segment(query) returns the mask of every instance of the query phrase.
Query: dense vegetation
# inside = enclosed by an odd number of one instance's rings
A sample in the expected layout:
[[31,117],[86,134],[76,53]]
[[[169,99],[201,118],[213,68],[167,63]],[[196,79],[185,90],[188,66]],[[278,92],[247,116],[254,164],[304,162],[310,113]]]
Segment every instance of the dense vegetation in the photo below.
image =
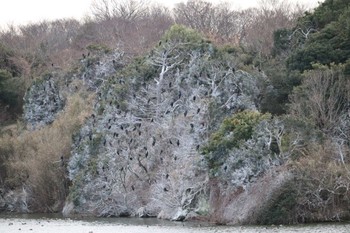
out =
[[[194,0],[177,4],[173,11],[159,6],[151,6],[132,0],[120,4],[113,1],[101,1],[92,6],[91,16],[83,22],[72,20],[60,20],[12,27],[0,33],[0,118],[2,126],[0,144],[0,193],[17,188],[24,183],[38,198],[32,202],[36,211],[60,211],[67,196],[69,183],[65,176],[66,171],[51,161],[68,161],[74,137],[85,120],[91,113],[95,92],[76,83],[71,84],[76,94],[62,93],[67,98],[66,109],[59,114],[56,121],[36,131],[30,131],[21,118],[24,95],[34,82],[42,82],[51,72],[62,76],[61,85],[71,86],[63,74],[83,72],[101,56],[117,49],[124,57],[120,64],[113,60],[114,67],[126,67],[109,81],[119,99],[108,99],[109,87],[98,94],[107,97],[99,103],[99,114],[103,113],[109,104],[118,105],[122,111],[129,110],[127,95],[142,89],[142,85],[169,68],[183,69],[182,65],[195,61],[195,56],[200,53],[205,64],[193,71],[194,76],[215,71],[228,70],[233,74],[237,68],[257,76],[257,89],[261,90],[255,104],[259,109],[238,108],[234,115],[221,119],[227,113],[212,102],[209,108],[212,126],[208,126],[211,134],[205,146],[198,149],[205,160],[210,178],[223,180],[228,184],[236,174],[227,175],[226,171],[237,171],[244,166],[250,166],[252,175],[243,178],[236,185],[243,187],[249,182],[254,182],[273,166],[281,166],[293,174],[294,178],[286,183],[276,196],[274,203],[267,203],[258,222],[262,224],[344,220],[350,218],[348,212],[349,202],[350,104],[350,3],[346,0],[326,0],[315,9],[310,11],[290,5],[283,1],[266,1],[257,9],[237,11],[224,4],[216,5],[200,0]],[[101,137],[95,137],[91,145],[99,152],[95,144],[101,144]],[[185,51],[197,51],[189,56]],[[166,63],[161,63],[165,53]],[[78,61],[85,64],[82,69]],[[159,96],[160,90],[153,90]]]

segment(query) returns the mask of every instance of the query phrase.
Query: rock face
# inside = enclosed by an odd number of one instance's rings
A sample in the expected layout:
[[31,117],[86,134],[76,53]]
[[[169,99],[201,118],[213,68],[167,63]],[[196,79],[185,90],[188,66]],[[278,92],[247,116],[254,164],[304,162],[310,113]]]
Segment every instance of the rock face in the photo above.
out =
[[25,97],[24,112],[24,118],[29,126],[29,127],[34,129],[51,123],[53,122],[58,112],[63,109],[64,105],[64,101],[57,84],[53,76],[52,75],[48,75],[42,80],[35,81],[31,88],[27,92]]
[[[179,221],[200,216],[210,216],[212,220],[221,223],[254,223],[265,204],[274,198],[271,192],[276,192],[291,178],[288,173],[271,177],[272,183],[264,181],[265,174],[273,168],[283,164],[285,158],[279,157],[279,152],[271,148],[273,144],[279,145],[278,135],[283,129],[283,124],[275,120],[264,120],[254,127],[252,137],[248,140],[241,142],[242,146],[218,153],[217,165],[214,170],[208,166],[208,157],[204,156],[203,151],[211,136],[219,127],[225,118],[248,109],[254,111],[259,107],[259,81],[263,76],[254,76],[240,69],[234,53],[217,49],[213,45],[194,35],[187,36],[181,31],[172,35],[166,35],[162,42],[145,57],[139,58],[123,69],[123,55],[117,52],[106,55],[85,56],[81,61],[81,67],[78,72],[64,75],[64,83],[51,75],[35,83],[27,92],[24,116],[29,125],[33,128],[52,123],[58,112],[64,107],[65,97],[76,90],[81,83],[88,91],[96,93],[94,112],[75,135],[67,170],[72,184],[63,211],[64,215],[83,214],[102,216],[125,216],[156,217]],[[269,184],[271,191],[259,196],[259,190],[266,190]],[[237,216],[243,209],[247,211],[241,216]],[[250,203],[251,194],[256,203]]]
[[243,109],[255,109],[259,92],[256,77],[235,68],[234,56],[220,57],[211,44],[203,42],[195,45],[174,40],[165,42],[152,51],[149,56],[137,61],[105,82],[98,94],[98,100],[94,112],[76,136],[69,165],[69,177],[73,183],[67,205],[75,206],[64,214],[74,213],[91,214],[102,216],[140,215],[140,210],[150,216],[155,216],[175,220],[184,220],[188,213],[209,213],[209,191],[206,161],[200,153],[212,131],[217,129],[223,118]]
[[[97,91],[111,75],[115,73],[116,71],[124,66],[123,61],[123,53],[119,51],[114,51],[108,54],[109,55],[104,55],[100,50],[92,55],[90,54],[81,60],[81,72],[77,76],[73,77],[78,79],[83,81],[83,82],[87,87],[90,91]],[[72,81],[68,79],[67,82]]]
[[94,91],[98,90],[108,77],[115,73],[117,69],[123,67],[123,53],[115,50],[107,55],[97,52],[84,58],[80,62],[80,70],[77,72],[64,74],[63,72],[57,71],[47,74],[43,78],[36,81],[33,84],[28,90],[24,98],[25,99],[23,116],[29,128],[34,129],[50,124],[54,121],[58,113],[64,108],[66,96],[77,91],[78,87],[77,85],[85,85],[87,90]]
[[2,211],[17,212],[25,213],[30,212],[29,207],[27,202],[28,198],[28,194],[25,188],[23,188],[19,191],[11,191],[4,193],[3,194],[1,189],[0,192],[0,212]]

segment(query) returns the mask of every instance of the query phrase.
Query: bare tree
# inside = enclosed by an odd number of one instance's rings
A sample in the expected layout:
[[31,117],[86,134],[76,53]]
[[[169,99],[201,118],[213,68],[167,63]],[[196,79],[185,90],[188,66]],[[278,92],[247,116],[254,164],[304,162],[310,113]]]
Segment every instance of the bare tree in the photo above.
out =
[[233,11],[228,3],[224,3],[217,5],[213,5],[212,3],[205,1],[192,0],[185,3],[178,3],[174,10],[175,18],[176,22],[187,26],[200,31],[210,38],[220,43],[230,42],[237,43],[241,29],[244,24],[240,24],[239,14],[237,11]]
[[94,0],[91,6],[91,10],[94,17],[97,21],[109,20],[113,18],[117,18],[129,21],[134,21],[142,17],[148,12],[148,8],[144,1],[128,0],[119,1],[115,0]]
[[105,44],[112,48],[118,47],[133,56],[141,53],[154,46],[161,36],[173,23],[171,15],[168,9],[164,7],[155,5],[153,6],[148,5],[143,1],[127,0],[123,1],[109,0],[97,0],[91,5],[92,18],[88,23],[85,31],[81,33],[80,43],[85,44],[82,39],[89,41],[93,38],[99,43]]
[[176,22],[182,24],[186,25],[192,28],[203,32],[208,33],[213,29],[214,20],[214,8],[212,3],[200,0],[191,0],[186,3],[179,3],[174,10]]
[[240,37],[241,31],[244,24],[242,19],[240,19],[240,13],[237,11],[231,10],[231,6],[227,3],[222,3],[216,6],[215,6],[213,33],[217,35],[217,41],[222,43],[229,42],[236,44],[238,44]]
[[349,96],[348,92],[350,84],[344,76],[340,67],[335,67],[328,68],[324,67],[319,67],[319,68],[305,73],[302,85],[297,89],[294,92],[291,96],[291,101],[290,110],[292,114],[307,120],[312,120],[317,127],[325,132],[329,133],[333,131],[335,127],[339,124],[341,119],[340,116],[347,114],[348,108],[347,104],[349,100]]
[[260,8],[254,9],[253,18],[250,24],[245,27],[245,35],[244,44],[250,47],[255,51],[259,52],[261,59],[264,57],[269,56],[274,43],[273,38],[273,34],[277,29],[284,28],[291,28],[295,23],[297,17],[301,15],[301,11],[300,7],[296,8],[286,0],[264,0],[260,2]]
[[112,6],[112,2],[108,0],[94,0],[91,5],[91,10],[93,15],[95,19],[100,20],[108,20],[112,18],[112,10],[113,12]]
[[[176,42],[172,41],[170,41],[164,45],[159,47],[153,52],[153,56],[151,57],[149,61],[151,65],[155,66],[160,68],[160,72],[157,78],[153,78],[156,83],[157,101],[157,106],[159,106],[162,101],[161,96],[161,89],[164,88],[164,79],[166,76],[168,72],[169,72],[175,67],[181,64],[182,60],[181,55],[183,56],[183,54],[179,53],[178,48],[182,47],[181,46],[181,43]],[[159,118],[159,113],[157,110],[157,118]]]
[[125,0],[121,2],[119,1],[113,1],[113,8],[114,6],[113,12],[113,16],[119,18],[130,21],[134,21],[143,18],[148,12],[148,6],[144,0]]

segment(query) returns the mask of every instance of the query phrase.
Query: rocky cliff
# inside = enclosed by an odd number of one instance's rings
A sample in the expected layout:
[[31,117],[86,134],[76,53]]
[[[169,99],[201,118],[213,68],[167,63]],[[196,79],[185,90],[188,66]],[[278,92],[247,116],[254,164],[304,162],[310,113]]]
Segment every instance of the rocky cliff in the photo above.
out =
[[[282,168],[288,156],[280,151],[283,123],[259,112],[260,84],[265,78],[262,73],[251,74],[241,69],[240,61],[235,50],[224,48],[219,49],[193,31],[176,25],[168,32],[154,49],[145,55],[124,66],[122,52],[111,52],[107,54],[84,55],[78,70],[64,75],[60,79],[49,76],[39,82],[35,82],[26,95],[25,118],[28,124],[33,128],[53,122],[57,113],[64,108],[65,98],[78,89],[76,79],[96,96],[93,111],[78,132],[73,135],[73,143],[67,166],[67,174],[70,181],[69,194],[63,211],[64,215],[81,214],[101,216],[156,216],[167,219],[180,220],[202,216],[210,217],[215,221],[222,223],[254,223],[261,212],[273,199],[275,193],[290,180],[291,175]],[[241,125],[248,125],[246,136],[240,137],[237,146],[233,140],[238,134],[232,129],[220,135],[228,147],[211,146],[211,141],[216,140],[215,133],[223,129],[222,121],[238,114],[248,117],[239,120]],[[239,216],[234,213],[246,209],[246,214]],[[267,173],[269,178],[262,186],[260,182],[266,178]],[[252,203],[249,197],[253,197],[258,202]],[[271,185],[271,190],[266,190],[267,185]]]
[[[213,131],[217,129],[224,118],[246,109],[257,110],[259,92],[257,77],[239,69],[235,55],[216,49],[213,45],[198,38],[179,38],[173,34],[166,35],[164,40],[147,56],[139,59],[120,72],[109,78],[97,93],[98,99],[94,112],[76,136],[69,165],[69,177],[73,183],[64,213],[77,213],[94,214],[100,216],[156,216],[167,219],[180,220],[198,215],[205,215],[214,209],[209,200],[214,188],[209,185],[211,178],[208,172],[208,161],[201,152]],[[233,156],[227,156],[229,160],[247,159],[242,166],[233,167],[234,162],[226,162],[225,169],[231,171],[229,177],[224,178],[230,181],[227,185],[237,188],[252,182],[277,161],[267,155],[271,152],[267,145],[265,152],[256,143],[268,143],[268,138],[264,141],[247,143],[247,148],[239,158],[234,155],[243,152],[232,151]],[[249,161],[249,149],[261,154],[261,162]],[[259,132],[263,135],[272,136],[266,132]]]
[[39,127],[45,125],[49,124],[53,122],[58,112],[63,109],[64,105],[64,101],[57,84],[51,73],[42,79],[37,80],[26,93],[25,99],[26,101],[24,107],[24,117],[29,127],[34,129]]

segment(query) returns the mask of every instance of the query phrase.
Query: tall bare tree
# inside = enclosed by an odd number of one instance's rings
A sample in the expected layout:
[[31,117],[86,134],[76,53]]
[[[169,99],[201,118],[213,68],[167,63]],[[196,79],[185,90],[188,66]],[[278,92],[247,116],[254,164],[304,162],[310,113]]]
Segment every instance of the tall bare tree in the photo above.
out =
[[292,114],[306,120],[310,120],[320,129],[327,133],[332,133],[336,127],[340,124],[343,115],[347,115],[348,107],[349,109],[348,103],[350,99],[349,91],[350,83],[344,76],[340,67],[334,66],[330,68],[324,67],[319,67],[314,70],[306,72],[301,86],[297,88],[291,96],[291,101],[290,110]]

